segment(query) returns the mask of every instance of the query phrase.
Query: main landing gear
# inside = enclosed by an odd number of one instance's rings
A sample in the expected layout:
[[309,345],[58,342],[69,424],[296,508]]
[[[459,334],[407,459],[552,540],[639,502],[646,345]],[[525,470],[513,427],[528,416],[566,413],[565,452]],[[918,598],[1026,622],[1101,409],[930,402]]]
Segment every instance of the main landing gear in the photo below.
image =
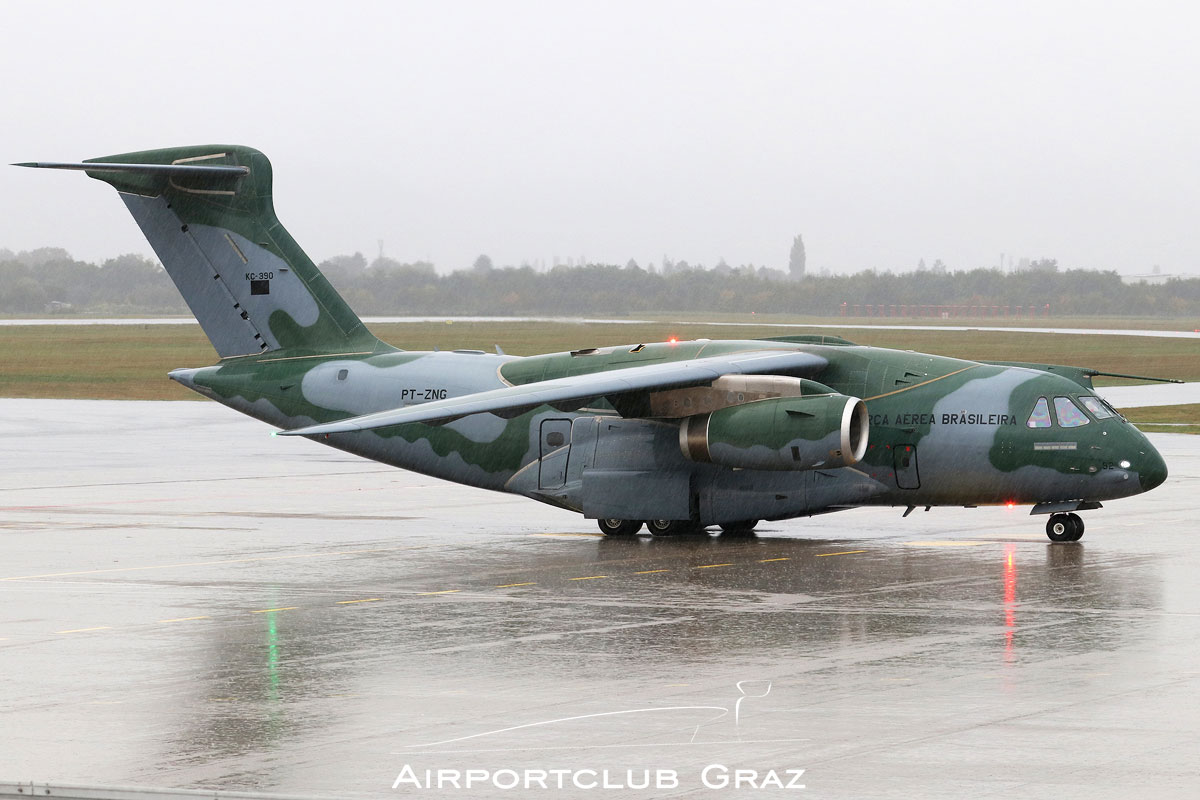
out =
[[599,528],[606,536],[621,537],[635,536],[641,528],[643,523],[639,520],[600,519],[597,520]]
[[[647,520],[645,524],[649,532],[657,536],[703,533],[704,527],[694,522],[686,520]],[[640,530],[644,522],[637,520],[598,519],[597,523],[602,533],[612,537],[627,537],[636,535]],[[733,523],[722,523],[720,527],[724,535],[751,535],[759,520],[746,520]]]
[[1077,541],[1084,535],[1084,522],[1076,513],[1056,513],[1051,515],[1046,525],[1046,534],[1052,542],[1072,542]]
[[648,520],[646,523],[648,531],[657,536],[663,536],[692,533],[702,532],[703,528],[696,523],[689,520]]

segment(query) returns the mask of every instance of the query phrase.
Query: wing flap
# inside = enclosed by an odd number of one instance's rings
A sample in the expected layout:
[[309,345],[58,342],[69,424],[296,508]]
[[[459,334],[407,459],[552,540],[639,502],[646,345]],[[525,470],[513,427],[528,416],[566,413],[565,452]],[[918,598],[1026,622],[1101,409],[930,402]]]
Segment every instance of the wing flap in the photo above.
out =
[[665,389],[709,383],[722,375],[735,374],[816,373],[827,365],[826,359],[816,354],[788,350],[746,353],[632,367],[513,386],[415,405],[287,431],[280,431],[280,435],[307,436],[367,430],[411,423],[437,424],[473,414],[490,413],[505,418],[513,418],[543,405],[568,406],[596,398],[638,391]]

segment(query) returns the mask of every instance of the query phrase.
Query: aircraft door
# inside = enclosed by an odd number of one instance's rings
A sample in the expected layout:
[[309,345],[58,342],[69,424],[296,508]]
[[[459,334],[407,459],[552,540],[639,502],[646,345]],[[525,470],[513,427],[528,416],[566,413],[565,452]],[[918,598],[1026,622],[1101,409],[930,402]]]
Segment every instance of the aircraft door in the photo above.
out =
[[554,489],[564,487],[571,440],[571,427],[572,423],[570,419],[547,419],[541,423],[540,432],[539,489]]
[[920,485],[917,461],[917,452],[915,444],[899,444],[894,447],[894,464],[897,486],[901,489],[918,489]]

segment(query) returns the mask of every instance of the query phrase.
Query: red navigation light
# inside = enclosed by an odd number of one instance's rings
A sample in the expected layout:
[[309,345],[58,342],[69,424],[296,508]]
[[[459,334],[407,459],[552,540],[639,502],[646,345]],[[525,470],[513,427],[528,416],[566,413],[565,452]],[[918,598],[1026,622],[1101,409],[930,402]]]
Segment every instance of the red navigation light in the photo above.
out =
[[674,345],[678,343],[678,338],[674,336],[673,336],[668,339],[668,343],[672,345]]
[[1016,504],[1012,501],[1009,501],[1005,504],[1008,509],[1014,509]]

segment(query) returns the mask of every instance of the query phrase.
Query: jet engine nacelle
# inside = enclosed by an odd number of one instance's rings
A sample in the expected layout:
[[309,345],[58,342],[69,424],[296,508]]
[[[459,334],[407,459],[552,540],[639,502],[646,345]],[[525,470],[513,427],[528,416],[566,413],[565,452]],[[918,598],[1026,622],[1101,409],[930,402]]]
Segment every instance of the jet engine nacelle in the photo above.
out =
[[849,466],[861,460],[867,448],[869,423],[865,404],[861,399],[839,394],[799,397],[784,397],[755,401],[685,418],[680,426],[680,447],[688,460],[737,468],[769,470],[800,470]]

